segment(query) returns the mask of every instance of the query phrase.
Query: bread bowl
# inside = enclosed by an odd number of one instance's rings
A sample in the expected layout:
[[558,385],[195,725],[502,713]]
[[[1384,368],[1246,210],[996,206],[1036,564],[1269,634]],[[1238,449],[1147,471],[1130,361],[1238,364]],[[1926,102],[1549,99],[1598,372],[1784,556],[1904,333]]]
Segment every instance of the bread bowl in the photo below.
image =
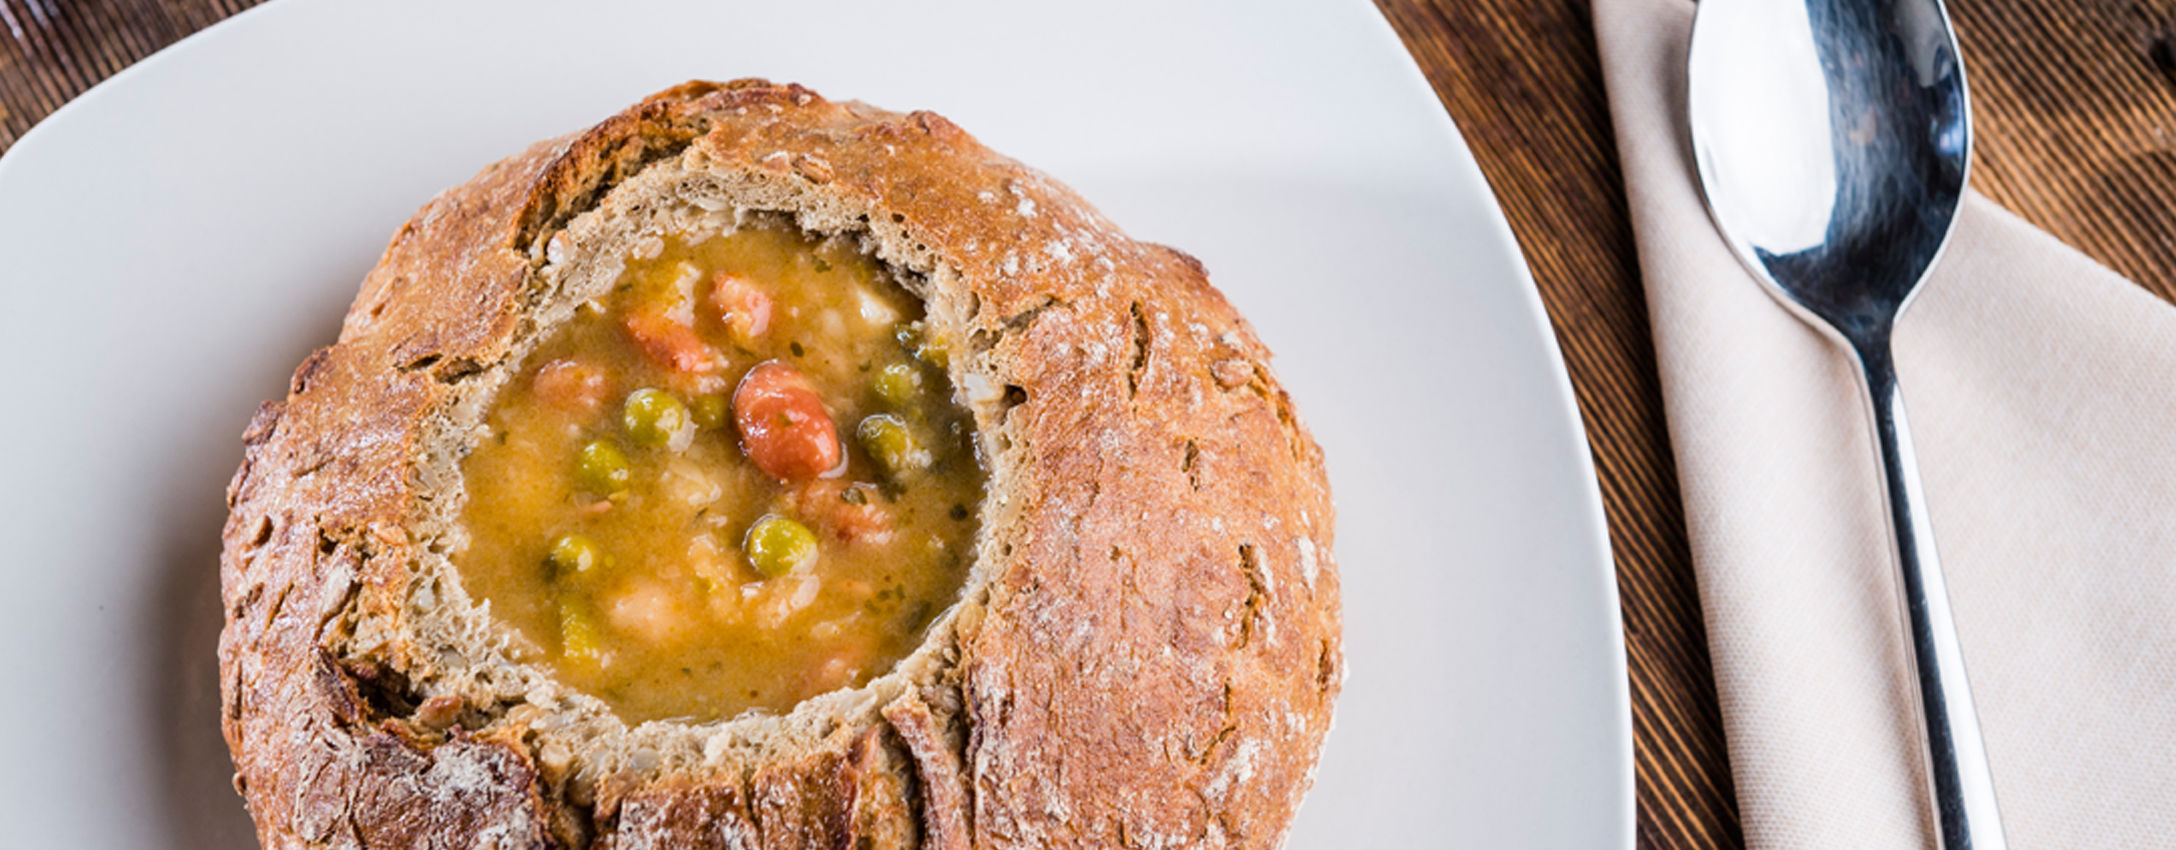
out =
[[[229,489],[223,554],[222,723],[242,793],[266,847],[1273,847],[1281,844],[1327,732],[1342,676],[1331,500],[1320,454],[1269,367],[1269,353],[1187,254],[1130,239],[1066,187],[988,150],[943,117],[828,101],[803,88],[749,80],[678,85],[578,134],[537,144],[433,199],[394,238],[345,318],[338,341],[302,362],[283,401],[264,404],[244,434],[245,458]],[[539,379],[538,353],[603,306],[652,241],[750,229],[750,223],[856,249],[918,303],[925,333],[948,344],[931,373],[961,412],[980,491],[957,582],[900,655],[822,691],[720,717],[660,718],[571,685],[569,639],[540,638],[495,612],[510,598],[470,592],[481,531],[468,466],[489,455],[490,419]]]

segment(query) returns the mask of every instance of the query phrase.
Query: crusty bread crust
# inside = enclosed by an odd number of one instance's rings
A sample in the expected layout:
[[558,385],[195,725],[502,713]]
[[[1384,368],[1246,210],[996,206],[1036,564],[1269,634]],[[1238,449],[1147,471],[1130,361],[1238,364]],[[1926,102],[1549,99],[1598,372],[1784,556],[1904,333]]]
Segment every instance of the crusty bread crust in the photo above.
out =
[[[578,135],[539,144],[432,200],[396,235],[348,315],[337,343],[304,360],[284,401],[264,404],[247,430],[223,541],[222,725],[263,844],[269,848],[682,847],[811,848],[1278,847],[1310,778],[1342,678],[1331,502],[1320,454],[1268,366],[1269,353],[1188,255],[1128,238],[1062,185],[990,151],[943,118],[826,101],[803,88],[751,81],[678,85]],[[533,345],[612,279],[632,239],[752,212],[784,212],[812,231],[855,235],[927,303],[932,330],[952,343],[951,378],[974,416],[990,486],[969,585],[914,656],[867,686],[817,697],[786,713],[699,724],[656,721],[631,728],[521,659],[516,638],[463,590],[446,556],[459,548],[460,465],[492,396]]]

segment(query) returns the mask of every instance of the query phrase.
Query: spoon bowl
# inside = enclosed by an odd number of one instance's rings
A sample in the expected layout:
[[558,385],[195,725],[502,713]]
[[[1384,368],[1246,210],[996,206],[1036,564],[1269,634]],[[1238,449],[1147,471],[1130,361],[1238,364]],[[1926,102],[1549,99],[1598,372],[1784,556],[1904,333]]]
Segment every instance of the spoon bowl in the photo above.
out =
[[1969,172],[1971,125],[1962,67],[1940,0],[1870,3],[1863,0],[1710,0],[1699,4],[1688,76],[1694,152],[1711,210],[1734,251],[1785,302],[1852,341],[1887,328],[1906,305],[1946,244]]
[[1688,64],[1688,115],[1694,153],[1707,205],[1726,241],[1762,285],[1790,310],[1843,345],[1859,368],[1879,449],[1925,737],[1925,764],[1937,849],[1998,850],[2006,845],[1890,352],[1892,330],[1947,244],[1968,179],[1972,133],[1966,86],[1953,30],[1940,0],[1703,0],[1697,8]]

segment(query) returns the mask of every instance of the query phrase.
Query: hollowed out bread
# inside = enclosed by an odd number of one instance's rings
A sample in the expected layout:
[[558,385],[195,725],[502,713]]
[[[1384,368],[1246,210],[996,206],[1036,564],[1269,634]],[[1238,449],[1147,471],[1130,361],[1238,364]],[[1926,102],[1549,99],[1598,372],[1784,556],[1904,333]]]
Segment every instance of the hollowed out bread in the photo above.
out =
[[[246,457],[229,490],[222,570],[226,624],[220,643],[225,732],[242,792],[267,848],[742,847],[750,848],[1277,847],[1307,786],[1341,681],[1337,576],[1331,557],[1333,511],[1320,454],[1268,366],[1269,353],[1188,255],[1128,238],[1063,185],[990,151],[943,117],[827,101],[800,87],[743,81],[676,86],[576,135],[539,144],[431,200],[394,238],[346,317],[337,343],[306,358],[284,401],[265,404],[245,432]],[[868,685],[806,700],[788,714],[626,727],[599,702],[512,658],[512,631],[466,593],[447,556],[460,548],[461,464],[496,392],[540,340],[611,283],[637,239],[752,212],[784,213],[812,232],[852,234],[926,303],[932,333],[951,342],[950,377],[974,419],[989,484],[968,585],[916,653]]]

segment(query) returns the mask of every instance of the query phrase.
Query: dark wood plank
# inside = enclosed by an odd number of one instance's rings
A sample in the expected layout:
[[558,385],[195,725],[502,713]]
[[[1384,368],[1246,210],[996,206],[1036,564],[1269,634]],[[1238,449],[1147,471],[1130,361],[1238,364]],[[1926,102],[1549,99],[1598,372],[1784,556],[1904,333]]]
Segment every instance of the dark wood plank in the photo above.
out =
[[1961,35],[1978,130],[1972,182],[1980,191],[2167,300],[2176,297],[2176,0],[2081,0],[2055,3],[1973,0],[1952,5]]
[[[1585,0],[1378,0],[1470,142],[1525,249],[1566,358],[1591,441],[1619,568],[1634,709],[1642,848],[1728,848],[1742,845],[1660,395]],[[2039,3],[2011,0],[1956,0],[1980,127],[1976,187],[2164,297],[2176,297],[2176,0],[2079,0]],[[252,5],[258,0],[0,0],[0,151],[77,93],[157,49]]]
[[185,36],[255,4],[260,0],[0,0],[0,23],[8,37],[0,40],[0,152],[13,144],[31,126],[76,95],[128,65]]

